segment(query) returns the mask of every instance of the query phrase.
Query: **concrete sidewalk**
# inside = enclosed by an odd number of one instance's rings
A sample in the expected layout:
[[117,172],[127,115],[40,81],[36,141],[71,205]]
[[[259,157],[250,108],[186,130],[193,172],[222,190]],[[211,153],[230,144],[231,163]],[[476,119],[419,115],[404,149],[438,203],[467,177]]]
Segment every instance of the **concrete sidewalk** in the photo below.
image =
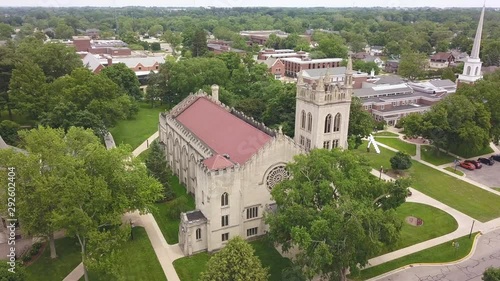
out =
[[84,270],[83,263],[80,263],[70,274],[63,279],[63,281],[76,281],[80,280],[81,276],[82,278],[84,274]]
[[136,157],[144,151],[148,149],[150,144],[159,137],[159,134],[157,130],[153,135],[152,135],[145,141],[141,144],[132,152],[134,157]]

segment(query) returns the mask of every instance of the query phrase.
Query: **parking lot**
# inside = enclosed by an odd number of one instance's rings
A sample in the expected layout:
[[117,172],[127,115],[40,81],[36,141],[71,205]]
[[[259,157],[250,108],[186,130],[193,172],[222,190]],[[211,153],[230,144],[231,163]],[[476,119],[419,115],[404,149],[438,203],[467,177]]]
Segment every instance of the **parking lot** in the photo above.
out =
[[463,168],[457,165],[457,169],[465,173],[466,177],[477,182],[485,185],[489,187],[500,187],[500,162],[496,161],[493,166],[489,166],[482,163],[482,168],[471,171]]

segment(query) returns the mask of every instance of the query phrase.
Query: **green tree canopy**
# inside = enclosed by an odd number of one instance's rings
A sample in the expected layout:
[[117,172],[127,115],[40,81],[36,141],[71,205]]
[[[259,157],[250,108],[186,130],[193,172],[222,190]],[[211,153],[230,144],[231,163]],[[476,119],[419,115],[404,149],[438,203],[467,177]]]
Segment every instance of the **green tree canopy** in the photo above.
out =
[[[150,210],[155,202],[161,195],[161,185],[153,178],[147,175],[146,167],[137,159],[132,157],[129,146],[122,146],[108,151],[92,131],[73,127],[65,134],[62,129],[41,128],[22,132],[21,137],[29,154],[17,153],[12,150],[0,150],[0,166],[16,167],[16,188],[18,193],[19,216],[24,219],[23,226],[41,233],[51,233],[55,230],[66,229],[66,235],[76,237],[81,247],[81,255],[84,266],[85,280],[88,281],[87,268],[91,268],[97,272],[105,272],[116,273],[116,252],[120,245],[127,238],[130,231],[127,224],[122,225],[122,217],[125,212],[138,210],[144,212]],[[30,221],[38,227],[30,228]],[[0,181],[6,181],[5,176]]]
[[398,69],[398,74],[402,76],[411,80],[414,80],[423,75],[427,64],[428,64],[427,57],[425,54],[411,51],[403,52]]
[[406,179],[393,182],[380,181],[370,174],[371,167],[363,157],[350,151],[315,149],[307,155],[298,155],[286,167],[292,177],[282,182],[273,188],[271,193],[278,206],[277,212],[268,214],[266,221],[270,228],[269,236],[273,241],[282,245],[283,250],[287,251],[293,246],[298,247],[297,264],[301,266],[307,279],[319,275],[332,280],[345,280],[348,267],[353,272],[360,266],[364,266],[370,258],[377,255],[384,245],[389,247],[398,241],[402,222],[397,218],[394,209],[401,205],[405,200],[409,183]]
[[484,281],[500,281],[500,268],[496,268],[490,267],[484,273],[482,279]]
[[140,83],[134,71],[129,68],[123,63],[117,63],[107,67],[103,69],[99,74],[107,77],[120,87],[122,91],[128,94],[132,98],[136,100],[140,100],[142,98],[142,94],[140,88]]
[[391,167],[394,170],[406,170],[412,167],[411,156],[403,152],[398,152],[390,159]]
[[163,188],[163,197],[159,199],[162,201],[174,199],[174,194],[172,188],[168,181],[170,176],[170,171],[171,170],[167,169],[168,164],[166,158],[165,152],[162,146],[155,140],[150,146],[150,150],[145,162],[148,172],[150,176],[155,178],[162,184]]
[[201,274],[200,279],[202,281],[225,281],[229,280],[250,281],[264,281],[268,280],[269,273],[267,268],[263,268],[259,258],[254,255],[254,250],[251,245],[237,235],[236,237],[232,238],[222,250],[214,255],[206,264],[206,270]]
[[349,138],[349,148],[358,148],[362,143],[362,139],[370,135],[373,130],[375,124],[372,117],[369,112],[363,109],[362,103],[360,99],[356,97],[352,97],[350,109],[349,122],[348,134]]

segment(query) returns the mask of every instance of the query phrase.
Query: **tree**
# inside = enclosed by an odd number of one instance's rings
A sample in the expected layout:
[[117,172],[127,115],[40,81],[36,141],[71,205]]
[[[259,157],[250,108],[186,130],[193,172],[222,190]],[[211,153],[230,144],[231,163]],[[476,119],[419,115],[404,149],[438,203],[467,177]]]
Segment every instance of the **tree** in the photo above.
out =
[[154,43],[151,43],[150,47],[152,51],[159,51],[161,50],[161,46],[160,43],[156,42],[152,42]]
[[71,126],[75,126],[93,129],[96,134],[102,136],[107,132],[107,128],[113,127],[117,121],[132,117],[137,111],[137,106],[134,105],[130,97],[121,91],[120,87],[104,75],[95,75],[87,69],[80,68],[73,71],[70,75],[59,78],[50,85],[48,92],[53,93],[53,102],[50,103],[49,109],[41,114],[40,120],[43,125],[68,130]]
[[350,140],[349,144],[349,148],[357,149],[362,143],[362,139],[370,135],[373,130],[374,126],[373,119],[369,112],[363,109],[362,103],[360,99],[356,97],[352,97],[350,109],[349,123],[348,134]]
[[390,161],[392,169],[400,171],[401,170],[406,170],[412,167],[411,156],[403,152],[397,152],[395,156],[391,157]]
[[46,78],[42,69],[31,61],[26,60],[16,64],[16,68],[12,71],[12,75],[9,86],[10,92],[9,96],[10,100],[20,112],[27,115],[31,118],[36,120],[44,112],[48,109],[50,97],[48,94],[47,89]]
[[419,113],[412,113],[410,114],[405,116],[400,119],[398,123],[404,128],[404,133],[411,138],[414,137],[420,136],[422,133],[422,131],[423,115]]
[[74,34],[74,31],[72,27],[67,25],[63,22],[61,22],[56,26],[55,30],[55,34],[56,38],[61,39],[71,39]]
[[176,33],[169,30],[167,30],[163,35],[161,38],[171,45],[172,51],[172,52],[175,56],[177,47],[182,43],[183,39],[180,33]]
[[99,272],[104,271],[115,272],[113,259],[121,243],[125,241],[130,231],[127,224],[122,225],[122,216],[125,212],[138,210],[142,213],[150,209],[161,194],[161,185],[153,178],[148,176],[146,169],[138,159],[132,157],[129,146],[123,146],[110,150],[106,149],[92,131],[73,127],[65,134],[63,130],[42,127],[20,134],[29,154],[16,153],[11,150],[0,150],[2,165],[16,166],[16,187],[18,194],[19,218],[25,228],[47,235],[57,229],[65,229],[68,236],[76,237],[80,243],[85,280],[88,281],[87,267]]
[[4,40],[11,39],[11,36],[14,32],[13,28],[9,25],[4,23],[0,23],[0,40]]
[[12,121],[8,120],[4,120],[0,122],[0,135],[5,142],[10,145],[15,146],[17,145],[18,141],[18,132],[20,128],[20,125]]
[[14,108],[14,104],[10,99],[9,86],[12,72],[15,67],[16,59],[15,52],[15,48],[14,42],[10,41],[4,46],[0,46],[0,110],[6,109],[8,113],[10,121],[13,117],[12,111]]
[[335,36],[328,36],[330,37],[325,37],[321,39],[318,43],[318,47],[316,48],[317,50],[322,52],[329,58],[346,58],[347,56],[347,48],[343,41],[341,37]]
[[263,114],[263,119],[266,125],[276,128],[276,126],[282,126],[283,133],[293,138],[294,134],[295,125],[296,93],[296,88],[294,84],[290,83],[283,84],[279,81],[278,84],[280,88],[275,91],[275,95],[266,102],[265,110]]
[[149,35],[151,36],[155,36],[163,33],[163,29],[164,30],[162,25],[158,24],[151,26],[148,32]]
[[145,161],[149,176],[156,178],[163,186],[163,197],[159,200],[164,201],[171,200],[174,198],[174,194],[172,188],[169,183],[170,172],[171,171],[167,168],[168,164],[164,150],[157,141],[153,141],[150,146],[150,151]]
[[374,71],[376,75],[378,75],[380,71],[380,69],[376,63],[372,61],[373,62],[366,62],[362,60],[356,60],[353,64],[353,69],[367,73],[370,73],[372,69]]
[[500,268],[496,268],[490,267],[484,273],[482,279],[484,281],[500,281]]
[[427,64],[427,58],[426,54],[409,51],[407,51],[402,54],[400,62],[398,69],[398,74],[413,81],[417,78],[422,76],[424,72],[425,68]]
[[389,248],[397,242],[402,223],[396,216],[394,209],[401,205],[405,200],[409,183],[406,179],[393,182],[381,181],[369,174],[371,167],[363,157],[350,151],[315,149],[306,155],[298,155],[285,167],[292,176],[272,188],[271,195],[279,207],[276,212],[267,214],[266,221],[270,227],[269,236],[273,242],[279,243],[285,252],[295,246],[299,251],[295,259],[297,264],[302,267],[305,276],[310,279],[318,274],[330,280],[346,280],[347,269],[354,273],[359,266],[364,266],[370,258],[378,254],[384,245]]
[[456,76],[454,72],[451,68],[445,68],[442,73],[441,78],[442,79],[448,79],[454,82],[455,82],[456,78]]
[[500,40],[487,40],[484,44],[482,49],[481,52],[481,58],[487,66],[500,66]]
[[202,281],[224,281],[228,280],[251,281],[267,281],[269,276],[268,269],[263,267],[259,258],[254,255],[254,250],[251,245],[237,235],[236,237],[232,238],[222,250],[214,255],[206,264],[206,270],[201,274],[200,279]]
[[207,41],[206,36],[207,36],[205,30],[201,29],[198,29],[194,34],[192,40],[192,44],[191,51],[194,57],[198,57],[203,56],[207,53],[208,53]]
[[135,100],[139,100],[142,99],[142,93],[140,89],[140,83],[134,71],[126,66],[124,63],[116,63],[103,69],[99,74],[107,77],[120,87],[122,91],[127,93],[129,96]]

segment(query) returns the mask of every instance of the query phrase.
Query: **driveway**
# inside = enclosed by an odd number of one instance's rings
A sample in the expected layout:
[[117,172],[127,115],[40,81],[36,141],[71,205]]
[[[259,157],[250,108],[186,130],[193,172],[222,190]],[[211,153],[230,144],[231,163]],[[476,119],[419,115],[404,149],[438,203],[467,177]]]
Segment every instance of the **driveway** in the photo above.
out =
[[500,162],[496,161],[493,166],[483,165],[481,169],[470,171],[458,166],[457,165],[457,169],[465,173],[467,178],[468,178],[489,187],[500,187]]
[[481,281],[483,272],[489,267],[500,267],[500,229],[495,230],[480,237],[475,251],[470,259],[454,265],[434,266],[422,266],[410,268],[378,279],[372,279],[379,281],[465,281]]

